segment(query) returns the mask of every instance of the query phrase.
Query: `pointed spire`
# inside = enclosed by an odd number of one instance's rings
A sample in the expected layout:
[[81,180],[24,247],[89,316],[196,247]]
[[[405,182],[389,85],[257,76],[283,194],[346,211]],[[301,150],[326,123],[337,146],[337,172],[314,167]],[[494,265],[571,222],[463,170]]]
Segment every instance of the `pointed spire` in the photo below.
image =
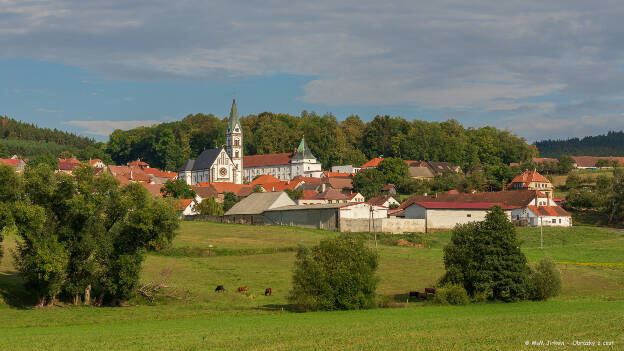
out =
[[238,117],[236,103],[234,98],[233,101],[230,113],[229,122],[230,131],[232,131],[234,127],[238,122]]

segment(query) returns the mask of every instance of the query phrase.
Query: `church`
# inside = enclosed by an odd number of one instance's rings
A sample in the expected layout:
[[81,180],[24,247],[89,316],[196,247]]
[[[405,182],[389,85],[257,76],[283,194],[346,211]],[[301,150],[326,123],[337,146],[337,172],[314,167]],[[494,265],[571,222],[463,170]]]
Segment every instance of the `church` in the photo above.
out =
[[247,156],[243,156],[243,134],[242,127],[238,118],[236,103],[234,99],[231,109],[226,132],[226,147],[213,149],[205,150],[194,160],[188,160],[179,171],[178,179],[183,179],[190,185],[196,185],[200,182],[229,182],[240,184],[249,182],[259,175],[271,175],[281,180],[286,181],[298,176],[321,178],[322,173],[321,164],[318,162],[303,138],[295,151],[290,153],[271,154]]

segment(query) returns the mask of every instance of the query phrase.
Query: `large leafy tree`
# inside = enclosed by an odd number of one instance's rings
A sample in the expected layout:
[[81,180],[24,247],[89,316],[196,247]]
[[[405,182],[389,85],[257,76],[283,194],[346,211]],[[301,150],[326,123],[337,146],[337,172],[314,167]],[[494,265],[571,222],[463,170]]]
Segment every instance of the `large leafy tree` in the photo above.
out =
[[[18,183],[14,186],[17,200],[10,208],[10,215],[20,237],[16,257],[17,266],[24,275],[28,286],[38,297],[38,305],[53,304],[61,291],[73,297],[74,303],[79,303],[82,296],[87,304],[93,291],[97,293],[99,303],[106,301],[117,303],[131,297],[137,284],[145,250],[162,248],[171,242],[178,222],[176,213],[166,200],[152,198],[141,184],[133,183],[121,188],[117,180],[106,173],[95,178],[93,168],[86,166],[77,167],[71,175],[55,173],[45,163],[34,167],[27,167],[23,177],[23,187]],[[0,183],[15,182],[14,177],[0,170]],[[0,207],[0,213],[5,212],[6,205]]]
[[409,168],[406,162],[399,158],[393,157],[383,159],[379,164],[377,170],[383,174],[385,178],[387,183],[391,183],[397,185],[402,184],[409,176]]
[[371,170],[362,171],[358,172],[352,179],[352,184],[355,191],[361,193],[364,197],[368,199],[375,196],[379,195],[381,190],[387,183],[385,175],[377,169],[369,169]]
[[366,247],[362,238],[351,234],[342,234],[337,238],[325,239],[311,249],[305,246],[300,246],[296,259],[293,278],[293,287],[290,293],[289,299],[299,310],[344,310],[370,308],[375,305],[375,292],[378,279],[375,274],[378,264],[378,256],[374,251]]
[[528,298],[528,279],[530,271],[526,258],[519,248],[520,244],[517,238],[514,226],[500,207],[494,206],[487,215],[484,222],[473,222],[456,226],[453,232],[450,243],[444,248],[444,262],[446,273],[441,279],[441,283],[461,284],[471,296],[483,292],[492,299],[506,301],[513,301]]

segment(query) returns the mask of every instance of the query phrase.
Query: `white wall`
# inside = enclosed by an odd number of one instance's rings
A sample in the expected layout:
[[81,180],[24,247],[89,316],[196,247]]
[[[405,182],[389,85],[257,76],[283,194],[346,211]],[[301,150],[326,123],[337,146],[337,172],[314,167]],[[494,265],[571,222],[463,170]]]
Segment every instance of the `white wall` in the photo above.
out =
[[[340,218],[355,219],[367,219],[371,218],[370,205],[365,203],[359,203],[349,206],[340,208]],[[379,206],[373,206],[373,214],[372,218],[387,218],[387,209]]]

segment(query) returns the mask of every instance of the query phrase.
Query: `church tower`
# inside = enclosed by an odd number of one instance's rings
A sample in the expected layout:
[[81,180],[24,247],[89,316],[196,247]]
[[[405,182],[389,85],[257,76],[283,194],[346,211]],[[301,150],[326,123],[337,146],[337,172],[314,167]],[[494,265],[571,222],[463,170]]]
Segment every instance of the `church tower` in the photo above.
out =
[[226,133],[226,151],[234,164],[235,167],[233,171],[233,180],[235,184],[243,184],[243,166],[242,162],[243,158],[243,138],[242,127],[240,124],[238,117],[236,104],[234,98],[232,105]]

